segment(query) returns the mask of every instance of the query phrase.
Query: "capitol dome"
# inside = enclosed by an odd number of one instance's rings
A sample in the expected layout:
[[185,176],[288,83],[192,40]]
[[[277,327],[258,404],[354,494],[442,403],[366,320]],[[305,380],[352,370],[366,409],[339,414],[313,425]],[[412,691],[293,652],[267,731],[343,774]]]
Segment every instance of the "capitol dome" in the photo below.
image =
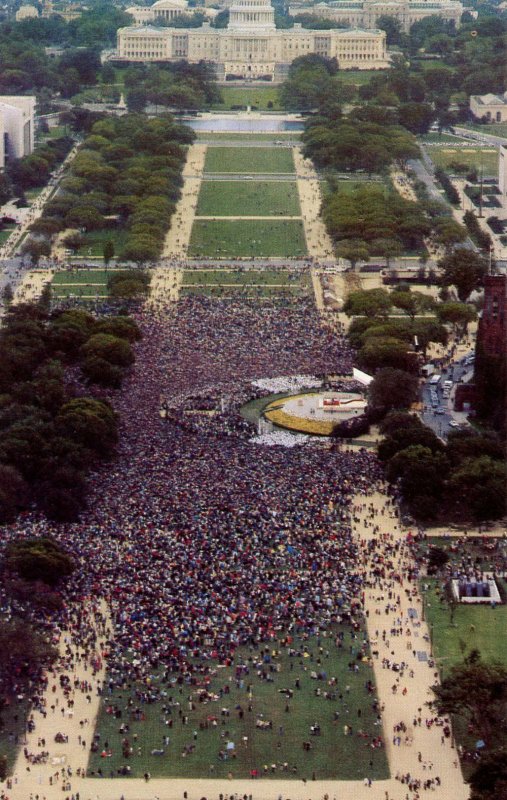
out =
[[228,27],[229,30],[243,30],[248,31],[265,29],[275,30],[274,10],[269,0],[235,0],[230,7],[230,17]]

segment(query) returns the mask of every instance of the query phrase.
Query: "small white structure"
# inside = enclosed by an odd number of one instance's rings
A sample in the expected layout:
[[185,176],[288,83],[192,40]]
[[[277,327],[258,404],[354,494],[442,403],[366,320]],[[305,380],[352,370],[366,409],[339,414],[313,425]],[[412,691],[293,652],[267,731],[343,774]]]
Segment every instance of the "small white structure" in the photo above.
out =
[[503,122],[507,120],[507,92],[504,92],[503,95],[498,95],[489,93],[481,96],[471,94],[469,107],[472,114],[476,119],[492,123],[499,122]]
[[455,598],[458,602],[469,604],[501,604],[502,602],[496,583],[491,575],[484,575],[481,579],[473,578],[463,578],[452,580],[452,591]]
[[4,169],[6,159],[20,158],[32,153],[34,148],[34,118],[36,97],[32,96],[0,96],[0,168]]

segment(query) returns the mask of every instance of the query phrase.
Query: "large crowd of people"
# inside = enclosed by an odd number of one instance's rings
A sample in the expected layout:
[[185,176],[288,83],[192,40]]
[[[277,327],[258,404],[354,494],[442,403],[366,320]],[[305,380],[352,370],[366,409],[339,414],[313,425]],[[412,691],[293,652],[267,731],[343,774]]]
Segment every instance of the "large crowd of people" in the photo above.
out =
[[229,658],[237,646],[295,626],[309,630],[334,622],[336,594],[350,599],[361,591],[347,516],[348,496],[380,477],[375,457],[363,451],[351,455],[309,446],[290,449],[251,444],[244,436],[207,436],[160,417],[160,402],[212,387],[231,397],[242,381],[302,372],[351,372],[352,353],[348,345],[322,327],[310,303],[226,301],[190,297],[154,315],[139,315],[144,334],[130,381],[117,401],[123,428],[118,458],[95,476],[88,511],[74,525],[58,526],[34,517],[13,528],[13,533],[51,534],[76,556],[82,566],[69,591],[77,596],[92,595],[108,598],[114,625],[110,673],[121,681],[133,669],[127,650],[137,652],[136,676],[161,662],[180,673],[194,670],[196,657],[205,665],[209,660]]

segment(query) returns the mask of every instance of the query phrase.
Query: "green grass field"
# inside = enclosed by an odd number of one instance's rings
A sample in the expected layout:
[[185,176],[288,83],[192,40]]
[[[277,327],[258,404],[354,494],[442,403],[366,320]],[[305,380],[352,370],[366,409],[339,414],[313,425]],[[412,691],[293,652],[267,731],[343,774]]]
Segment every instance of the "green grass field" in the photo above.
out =
[[418,141],[423,144],[428,143],[443,144],[456,145],[467,141],[467,140],[455,135],[445,133],[431,132],[417,136]]
[[288,285],[301,283],[302,278],[307,278],[307,276],[281,269],[279,270],[241,270],[222,269],[220,270],[185,270],[183,277],[183,286],[193,284],[200,285],[204,284],[209,285],[231,284],[244,285],[252,284],[259,285]]
[[220,297],[235,296],[239,294],[244,297],[260,298],[283,295],[299,295],[306,294],[310,288],[310,283],[308,275],[281,270],[199,270],[195,271],[185,271],[181,291],[182,295],[196,294],[200,295]]
[[242,174],[269,173],[294,173],[294,163],[292,150],[288,148],[255,147],[251,148],[239,147],[209,147],[206,152],[204,173],[238,173]]
[[115,250],[117,256],[126,242],[128,231],[120,229],[113,227],[88,232],[84,234],[85,242],[78,252],[81,255],[87,255],[100,258],[103,257],[103,252],[104,244],[107,240],[111,240],[114,244]]
[[300,216],[299,198],[295,181],[202,181],[196,212],[197,216]]
[[284,141],[299,140],[301,131],[284,131],[265,133],[241,132],[218,132],[196,131],[197,139],[220,143],[226,141],[240,142],[245,145],[251,142],[262,142],[272,146],[276,140],[280,140]]
[[434,147],[428,150],[430,156],[437,167],[448,169],[450,164],[457,162],[465,164],[470,168],[476,168],[479,172],[482,162],[483,174],[489,176],[498,176],[498,153],[496,149],[490,147],[484,148],[436,148]]
[[229,257],[297,257],[306,255],[306,246],[302,221],[298,220],[275,220],[241,220],[237,221],[227,220],[212,221],[196,220],[193,225],[189,250],[190,257],[201,257],[206,256],[222,258]]
[[75,268],[71,270],[66,270],[55,273],[51,285],[53,297],[60,299],[72,296],[87,299],[95,298],[95,296],[108,296],[107,283],[108,277],[112,270],[88,269]]
[[358,86],[366,84],[376,75],[378,75],[378,71],[374,70],[339,70],[336,75],[336,78],[344,83],[350,84],[354,84]]
[[230,110],[238,106],[244,108],[251,106],[263,111],[270,110],[277,111],[281,110],[278,95],[278,87],[269,86],[244,87],[224,86],[220,87],[220,91],[222,98],[222,103],[217,103],[212,107],[221,110]]
[[433,651],[438,664],[444,675],[452,665],[462,662],[464,657],[475,647],[479,650],[484,661],[498,660],[507,666],[507,644],[505,633],[507,626],[507,605],[499,606],[493,609],[488,605],[484,606],[459,604],[454,611],[453,623],[451,623],[451,614],[447,603],[441,601],[442,593],[439,587],[439,582],[434,579],[426,579],[430,587],[425,594],[425,613],[432,633]]
[[11,234],[16,228],[18,226],[14,225],[5,225],[0,231],[0,245],[4,244]]
[[[111,758],[101,758],[100,752],[92,754],[88,767],[95,775],[100,768],[106,778],[126,763],[122,755],[121,740],[125,735],[134,746],[134,754],[128,761],[134,777],[140,777],[147,769],[153,777],[170,776],[226,778],[230,772],[234,778],[249,778],[252,768],[272,778],[311,779],[314,772],[317,779],[332,778],[355,780],[370,775],[374,780],[389,777],[384,748],[371,748],[371,740],[382,735],[382,728],[376,724],[376,714],[372,706],[375,696],[366,690],[366,682],[375,680],[370,665],[357,659],[361,634],[354,640],[346,630],[343,647],[336,647],[334,635],[302,641],[297,635],[292,645],[297,655],[290,656],[287,648],[275,641],[261,649],[244,649],[236,654],[234,665],[212,669],[210,684],[205,687],[211,697],[199,698],[204,686],[178,685],[168,672],[166,678],[154,669],[151,685],[165,691],[164,701],[140,706],[144,719],[137,720],[126,709],[130,697],[139,707],[136,690],[146,691],[146,684],[133,684],[104,697],[96,729],[100,734],[100,750],[107,741],[112,753]],[[310,727],[316,723],[320,724],[321,736],[310,735]],[[114,707],[122,710],[121,721],[110,713]],[[119,734],[121,723],[129,724],[128,734]],[[326,679],[311,678],[312,671],[326,674]],[[245,664],[246,673],[235,673],[237,664]],[[352,726],[353,735],[344,735],[344,724]],[[259,720],[272,725],[266,729],[256,727]],[[164,755],[151,755],[152,749],[164,749]],[[348,668],[350,661],[358,665],[357,673]],[[312,748],[308,752],[303,749],[303,742],[310,742]],[[294,694],[290,699],[284,692],[287,688]],[[164,735],[169,737],[170,743],[164,746]],[[336,685],[329,685],[330,678],[336,678]],[[229,742],[234,748],[226,749]]]
[[507,122],[484,124],[485,125],[467,122],[459,126],[464,128],[469,129],[475,132],[479,132],[507,138]]

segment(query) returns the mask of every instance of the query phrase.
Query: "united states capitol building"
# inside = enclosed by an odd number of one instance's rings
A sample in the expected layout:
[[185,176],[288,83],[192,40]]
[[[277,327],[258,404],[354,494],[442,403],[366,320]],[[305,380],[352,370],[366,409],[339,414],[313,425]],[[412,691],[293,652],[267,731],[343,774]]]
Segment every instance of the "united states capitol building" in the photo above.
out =
[[[230,19],[226,29],[213,28],[208,22],[197,28],[178,28],[138,25],[119,29],[117,33],[117,48],[114,58],[119,61],[138,62],[157,62],[185,60],[194,63],[205,61],[214,64],[218,80],[237,78],[251,80],[262,79],[277,82],[283,80],[292,61],[297,57],[314,54],[337,59],[340,69],[383,69],[389,66],[385,33],[376,29],[364,30],[356,28],[333,30],[309,30],[298,24],[289,29],[276,29],[273,8],[268,0],[235,0],[230,7]],[[174,0],[162,0],[168,4]]]
[[403,30],[408,33],[414,23],[434,15],[459,27],[464,8],[460,0],[335,0],[329,3],[321,2],[311,4],[296,0],[289,8],[289,13],[293,16],[300,14],[309,14],[351,26],[359,26],[367,29],[376,27],[379,17],[384,16],[393,17],[399,21]]

